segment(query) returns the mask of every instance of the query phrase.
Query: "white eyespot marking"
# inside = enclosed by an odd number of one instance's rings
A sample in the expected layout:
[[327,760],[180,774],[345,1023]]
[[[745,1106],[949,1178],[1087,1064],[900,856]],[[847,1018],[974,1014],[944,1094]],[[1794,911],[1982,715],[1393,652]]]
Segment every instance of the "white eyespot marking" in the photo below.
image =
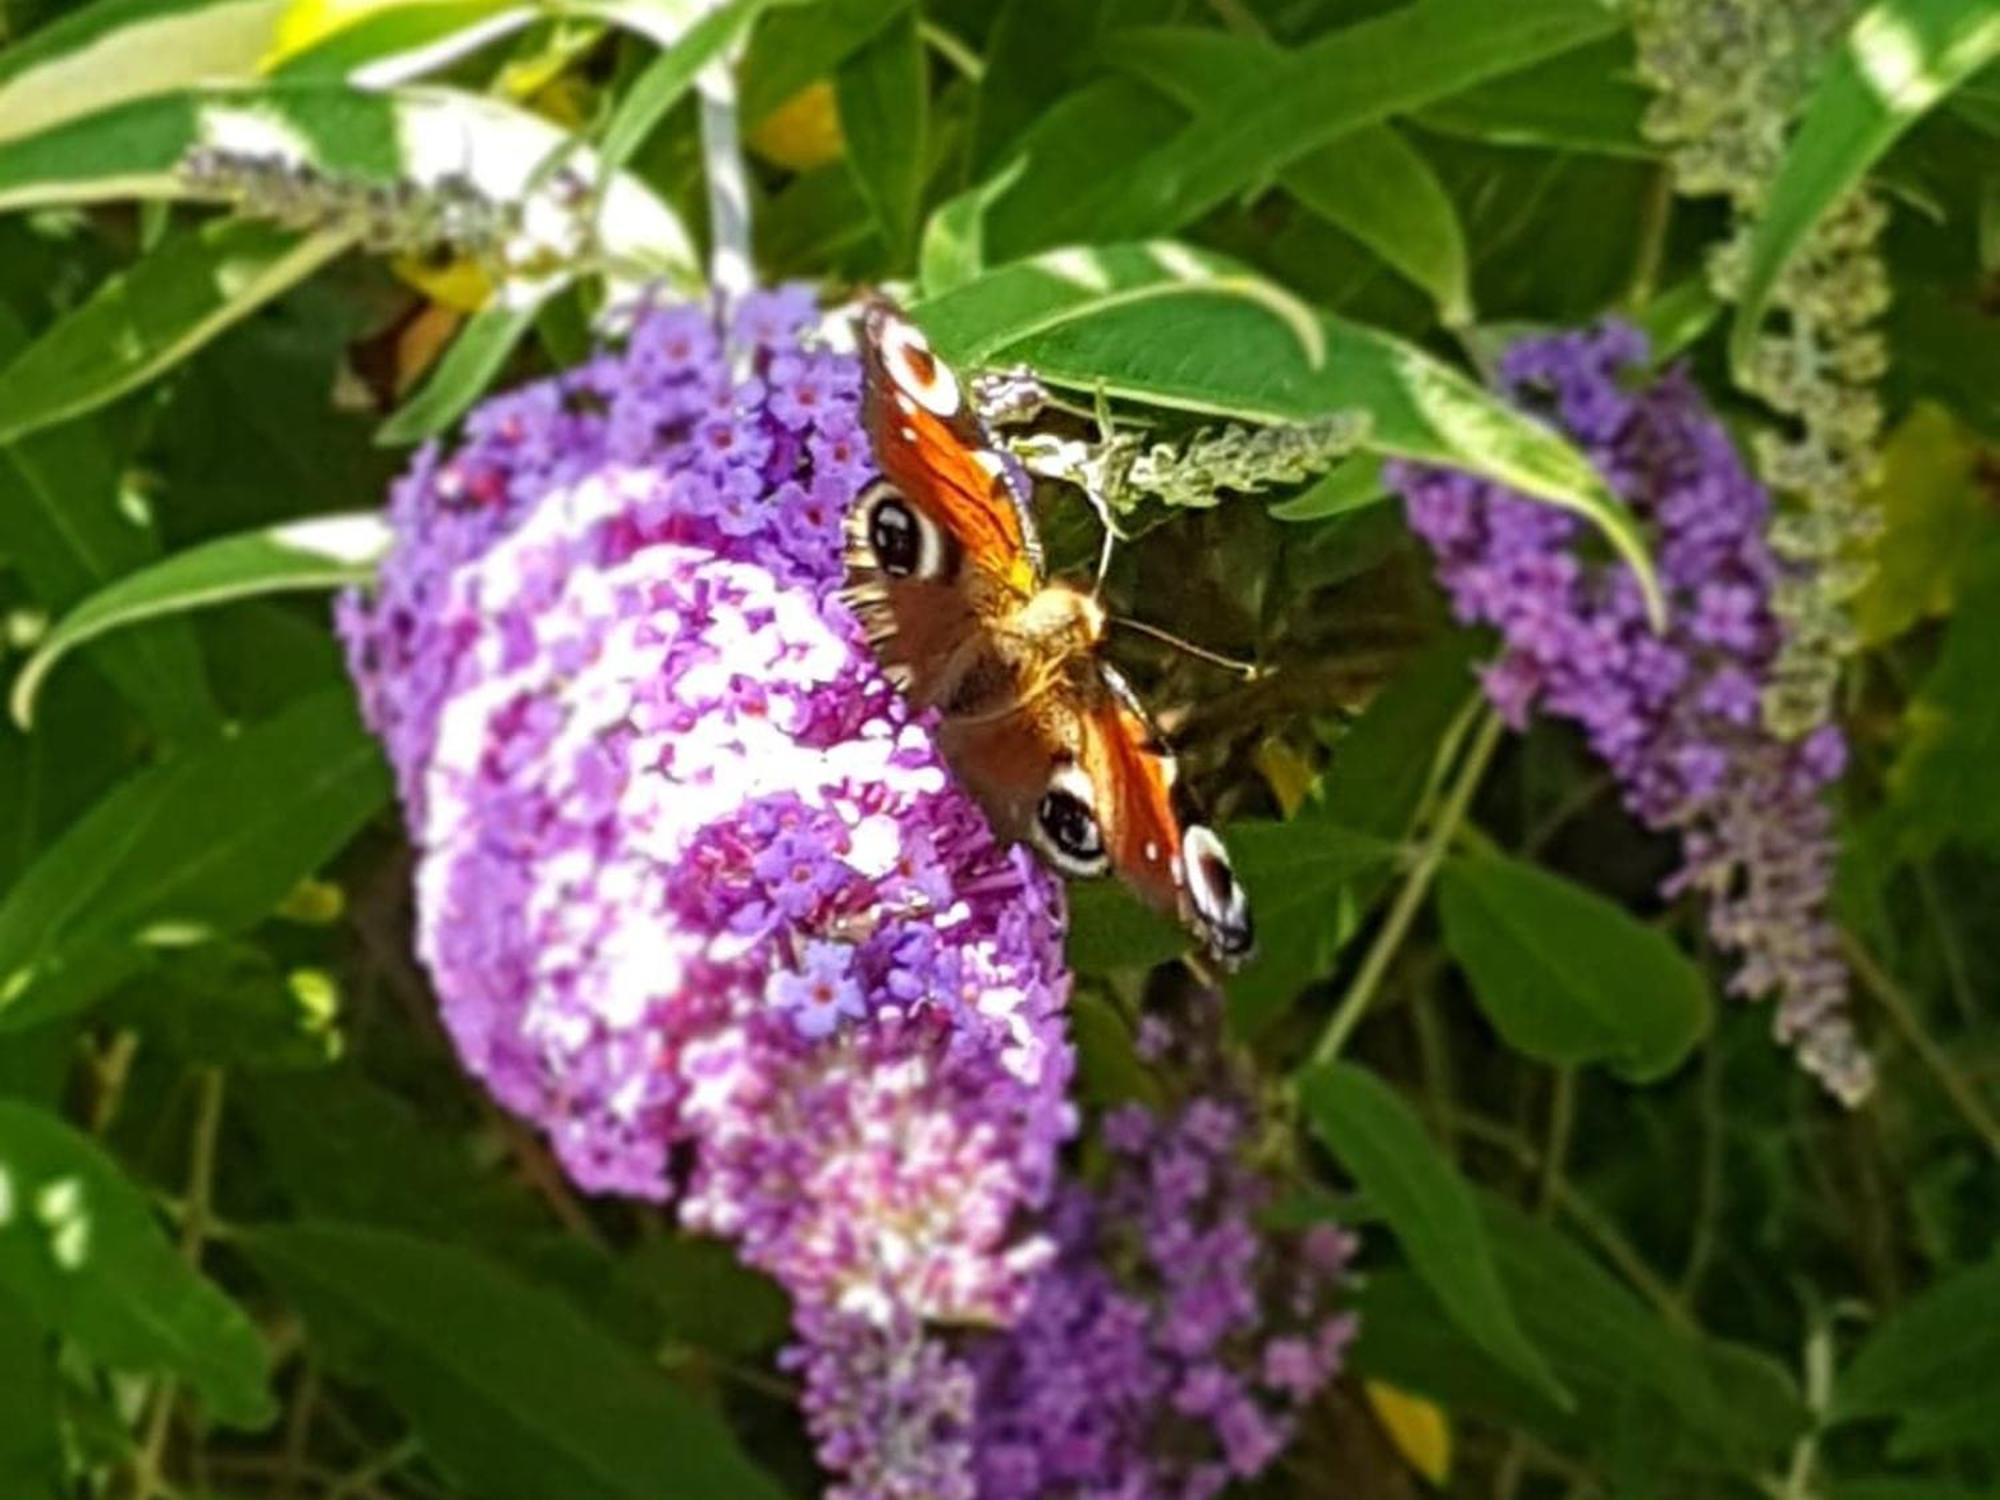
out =
[[1244,957],[1252,946],[1253,932],[1246,894],[1234,876],[1227,852],[1218,837],[1203,824],[1191,824],[1183,835],[1182,852],[1186,873],[1186,888],[1193,913],[1214,956],[1223,961]]
[[1076,878],[1089,878],[1103,874],[1110,866],[1094,806],[1094,792],[1087,775],[1074,763],[1058,766],[1036,810],[1032,827],[1032,841],[1059,873]]
[[1156,840],[1148,839],[1145,844],[1143,850],[1144,858],[1149,862],[1157,862],[1160,857],[1160,846]]
[[892,319],[884,325],[881,347],[884,364],[900,389],[936,415],[948,418],[958,411],[961,401],[959,385],[951,370],[932,352],[919,330],[904,321]]
[[915,429],[907,424],[902,424],[897,431],[904,442],[915,443],[917,435]]

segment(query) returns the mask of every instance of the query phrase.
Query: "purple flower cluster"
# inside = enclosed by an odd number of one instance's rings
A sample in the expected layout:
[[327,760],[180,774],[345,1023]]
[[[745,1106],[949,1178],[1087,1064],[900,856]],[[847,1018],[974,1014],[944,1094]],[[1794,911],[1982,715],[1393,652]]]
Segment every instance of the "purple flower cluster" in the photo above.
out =
[[1018,1313],[1046,1245],[1020,1228],[1051,1193],[1058,1147],[1073,1132],[1060,888],[1021,848],[1002,848],[876,663],[836,592],[843,514],[870,464],[857,416],[857,361],[800,346],[811,300],[777,292],[749,300],[735,326],[753,373],[734,379],[713,319],[695,308],[647,310],[616,352],[483,405],[456,452],[424,451],[392,496],[397,545],[372,592],[343,600],[339,618],[367,715],[388,746],[418,863],[418,945],[463,1061],[510,1108],[544,1127],[566,1170],[582,1187],[674,1202],[686,1225],[724,1236],[792,1293],[808,1363],[822,1333],[840,1347],[924,1320],[997,1322]]
[[391,497],[397,544],[372,591],[343,599],[339,620],[367,717],[386,743],[418,860],[417,942],[462,1060],[505,1105],[539,1125],[579,1186],[670,1203],[688,1228],[723,1237],[791,1294],[802,1406],[837,1500],[1002,1500],[1034,1494],[1180,1500],[1265,1467],[1338,1359],[1349,1325],[1325,1310],[1346,1241],[1324,1230],[1292,1269],[1252,1224],[1267,1190],[1242,1161],[1248,1108],[1211,1101],[1156,1120],[1128,1111],[1109,1122],[1104,1186],[1059,1185],[1058,1154],[1073,1134],[1060,886],[1021,848],[999,845],[837,600],[843,514],[872,469],[858,419],[857,362],[801,343],[811,301],[788,291],[749,298],[727,339],[701,310],[649,308],[613,352],[479,407],[455,451],[424,450]]
[[1630,566],[1588,552],[1583,521],[1464,472],[1401,464],[1391,467],[1414,529],[1429,543],[1458,618],[1498,628],[1502,650],[1481,674],[1488,698],[1517,729],[1536,710],[1575,722],[1620,783],[1628,808],[1650,828],[1679,830],[1685,860],[1668,890],[1696,889],[1708,900],[1713,937],[1740,960],[1732,988],[1743,995],[1778,995],[1775,1029],[1830,1091],[1849,1104],[1866,1095],[1874,1075],[1847,1018],[1848,979],[1828,912],[1834,853],[1825,789],[1843,771],[1845,742],[1831,725],[1791,742],[1767,729],[1761,706],[1785,637],[1771,599],[1785,572],[1764,538],[1771,504],[1683,370],[1646,378],[1647,344],[1633,328],[1614,326],[1522,340],[1503,358],[1500,377],[1512,395],[1558,420],[1650,531],[1670,616],[1664,634],[1652,631]]
[[1269,1201],[1270,1183],[1245,1161],[1252,1117],[1244,1102],[1225,1096],[1198,1096],[1171,1113],[1125,1105],[1104,1118],[1099,1138],[1107,1159],[1102,1187],[1066,1184],[1052,1217],[1057,1260],[1036,1282],[1026,1313],[1008,1333],[975,1346],[974,1463],[980,1500],[1029,1500],[1052,1495],[1084,1500],[1205,1500],[1264,1471],[1288,1443],[1299,1415],[1336,1374],[1355,1326],[1351,1315],[1331,1311],[1331,1299],[1352,1250],[1349,1235],[1323,1223],[1294,1239],[1274,1236],[1256,1222]]

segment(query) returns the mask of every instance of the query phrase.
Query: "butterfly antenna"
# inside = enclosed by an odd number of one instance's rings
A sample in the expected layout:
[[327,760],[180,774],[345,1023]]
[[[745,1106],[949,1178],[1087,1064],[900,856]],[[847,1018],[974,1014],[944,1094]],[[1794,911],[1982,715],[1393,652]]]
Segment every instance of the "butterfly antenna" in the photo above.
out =
[[1112,625],[1145,635],[1195,658],[1232,671],[1247,681],[1257,680],[1266,674],[1267,669],[1259,664],[1238,659],[1197,645],[1158,627],[1127,617],[1113,616],[1110,621]]

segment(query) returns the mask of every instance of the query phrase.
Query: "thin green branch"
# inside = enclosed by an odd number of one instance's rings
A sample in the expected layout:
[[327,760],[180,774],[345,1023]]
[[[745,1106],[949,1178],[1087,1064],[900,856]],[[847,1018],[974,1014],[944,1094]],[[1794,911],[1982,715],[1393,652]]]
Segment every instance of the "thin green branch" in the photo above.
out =
[[1417,858],[1350,986],[1342,998],[1311,1056],[1315,1065],[1334,1061],[1372,1002],[1386,972],[1400,948],[1462,823],[1505,728],[1498,716],[1487,709],[1472,738],[1457,777],[1432,823]]

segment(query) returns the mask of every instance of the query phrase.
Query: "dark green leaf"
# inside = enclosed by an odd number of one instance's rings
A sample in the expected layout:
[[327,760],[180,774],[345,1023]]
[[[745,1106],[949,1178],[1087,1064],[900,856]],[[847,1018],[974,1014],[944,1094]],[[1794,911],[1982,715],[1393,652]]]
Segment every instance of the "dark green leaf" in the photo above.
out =
[[1027,158],[1017,158],[1009,168],[956,196],[931,214],[925,225],[919,252],[919,284],[925,297],[935,297],[970,282],[987,268],[985,223],[989,209],[1018,181]]
[[703,67],[734,45],[747,29],[770,5],[790,0],[729,0],[705,11],[625,88],[607,127],[601,148],[602,159],[614,168],[628,162],[692,84]]
[[1908,707],[1908,729],[1890,777],[1893,804],[1911,843],[1926,848],[1947,842],[2000,852],[2000,786],[1993,769],[2000,761],[2000,694],[1993,690],[1992,665],[2000,648],[2000,543],[1989,539],[1967,565],[1959,585],[1957,606],[1936,663]]
[[1215,101],[1215,107],[1148,155],[1128,176],[1101,186],[1048,226],[1048,240],[1129,238],[1172,232],[1247,185],[1353,130],[1608,35],[1620,24],[1616,14],[1591,0],[1517,0],[1500,7],[1483,0],[1420,0],[1321,37]]
[[[89,594],[157,558],[160,549],[151,525],[120,507],[120,478],[105,436],[90,425],[70,424],[0,449],[0,530],[7,554],[40,604],[53,611],[64,611]],[[169,740],[190,737],[214,727],[214,709],[193,638],[183,625],[166,624],[102,645],[91,653],[124,697],[140,710],[158,733]],[[0,303],[0,359],[12,360],[27,337],[6,306]]]
[[1565,1408],[1571,1400],[1544,1357],[1524,1333],[1499,1271],[1471,1188],[1431,1142],[1419,1120],[1388,1085],[1350,1063],[1313,1066],[1299,1081],[1300,1097],[1310,1123],[1324,1145],[1350,1171],[1373,1207],[1380,1212],[1413,1266],[1463,1331],[1493,1358]]
[[1242,1034],[1253,1037],[1279,1016],[1304,985],[1326,973],[1355,921],[1354,888],[1393,862],[1396,846],[1309,810],[1286,822],[1247,820],[1231,825],[1226,834],[1238,876],[1249,898],[1257,931],[1258,953],[1227,982],[1231,1026]]
[[[1424,157],[1387,124],[1372,124],[1351,131],[1336,142],[1299,157],[1283,169],[1281,183],[1306,208],[1353,237],[1433,297],[1445,322],[1456,325],[1471,320],[1465,242],[1453,205]],[[1268,76],[1281,55],[1251,39],[1191,26],[1129,33],[1119,38],[1118,61],[1199,113],[1212,112]]]
[[175,366],[206,342],[328,263],[347,248],[350,236],[334,233],[303,236],[258,221],[219,219],[170,238],[53,325],[0,371],[0,444],[91,411]]
[[23,1500],[56,1500],[63,1493],[64,1461],[57,1405],[56,1345],[51,1335],[12,1294],[0,1291],[0,1390],[8,1394],[0,1406],[0,1493]]
[[1638,1080],[1656,1079],[1677,1067],[1710,1024],[1709,992],[1698,969],[1662,934],[1595,893],[1527,863],[1494,855],[1451,858],[1440,873],[1439,898],[1446,943],[1467,974],[1482,1009],[1511,1047],[1559,1066],[1605,1061]]
[[741,71],[743,79],[741,110],[745,128],[753,126],[807,85],[831,77],[844,60],[909,8],[910,0],[821,0],[774,15],[755,31]]
[[1187,951],[1190,942],[1179,924],[1140,901],[1127,887],[1118,882],[1104,881],[1073,884],[1068,891],[1069,919],[1067,950],[1070,965],[1082,974],[1099,974],[1119,969],[1151,966]]
[[1090,0],[1004,0],[988,34],[985,57],[972,117],[969,165],[976,174],[991,171],[1023,131],[1065,100],[1078,85],[1094,53],[1101,7]]
[[742,1454],[724,1423],[561,1299],[473,1252],[370,1227],[319,1225],[261,1229],[244,1237],[251,1256],[300,1304],[314,1338],[340,1368],[374,1385],[404,1412],[439,1465],[483,1500],[657,1500],[661,1496],[749,1500],[782,1492]]
[[258,920],[347,839],[387,798],[388,782],[378,749],[357,719],[351,692],[343,688],[309,698],[237,735],[189,750],[123,783],[66,832],[0,901],[0,1029],[24,1026],[83,1005],[141,963],[150,945],[174,946],[230,933]]
[[1379,457],[1369,454],[1358,454],[1344,461],[1299,494],[1269,507],[1270,514],[1280,519],[1295,522],[1320,521],[1366,507],[1388,498],[1388,491],[1382,477],[1382,465]]
[[1877,0],[1855,20],[1845,44],[1818,83],[1767,194],[1751,240],[1730,341],[1731,359],[1739,368],[1747,364],[1780,276],[1823,216],[1862,180],[1869,169],[1907,127],[2000,51],[2000,10],[1988,0]]
[[275,1412],[267,1387],[267,1356],[262,1340],[246,1314],[187,1264],[157,1225],[144,1196],[94,1143],[52,1115],[26,1104],[0,1100],[0,1290],[12,1295],[43,1325],[77,1341],[99,1361],[115,1369],[166,1374],[188,1382],[218,1419],[235,1426],[262,1426]]
[[904,260],[914,243],[924,184],[929,104],[925,53],[914,9],[905,9],[839,65],[834,80],[849,165],[896,261]]
[[1645,158],[1659,153],[1643,134],[1642,122],[1650,95],[1637,77],[1630,36],[1622,35],[1590,44],[1426,105],[1414,118],[1428,129],[1492,143]]
[[1970,1444],[1994,1450],[2000,1435],[1993,1421],[1995,1392],[2000,1390],[2000,1261],[1989,1261],[1939,1279],[1871,1333],[1837,1381],[1833,1419],[1892,1418],[1897,1425],[1889,1450],[1897,1458],[1919,1457]]
[[762,1358],[785,1337],[791,1321],[786,1295],[775,1285],[742,1265],[724,1242],[664,1234],[644,1242],[618,1264],[624,1285],[643,1296],[661,1319],[663,1336],[697,1348],[742,1358]]
[[145,621],[266,594],[330,589],[367,583],[390,541],[387,527],[370,513],[285,523],[267,531],[203,544],[131,573],[85,599],[55,625],[17,676],[9,707],[17,722],[29,725],[40,684],[57,662],[76,648],[108,634]]
[[520,1238],[545,1222],[526,1195],[477,1170],[470,1139],[419,1117],[406,1103],[349,1068],[313,1073],[245,1079],[240,1088],[253,1127],[276,1182],[302,1215],[409,1232],[440,1241],[489,1246]]

